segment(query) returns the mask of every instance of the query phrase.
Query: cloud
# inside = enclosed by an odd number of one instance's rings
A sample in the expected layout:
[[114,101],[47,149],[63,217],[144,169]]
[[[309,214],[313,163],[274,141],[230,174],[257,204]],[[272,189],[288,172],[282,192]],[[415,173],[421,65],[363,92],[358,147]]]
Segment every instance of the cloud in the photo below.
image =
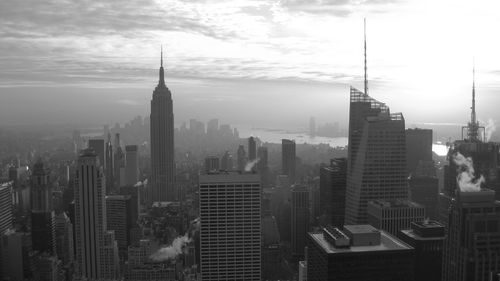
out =
[[280,3],[283,7],[287,8],[293,11],[297,11],[315,14],[326,14],[335,16],[340,17],[346,17],[361,7],[373,8],[375,6],[381,6],[387,4],[392,4],[401,1],[397,0],[281,0]]

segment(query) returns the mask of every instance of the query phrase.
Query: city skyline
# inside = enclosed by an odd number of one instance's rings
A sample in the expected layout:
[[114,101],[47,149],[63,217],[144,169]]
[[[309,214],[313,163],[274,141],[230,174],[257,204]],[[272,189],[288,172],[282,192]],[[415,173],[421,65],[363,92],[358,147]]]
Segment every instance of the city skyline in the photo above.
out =
[[[464,1],[443,1],[436,3],[425,1],[314,1],[307,5],[298,1],[254,1],[208,2],[204,1],[130,2],[126,5],[120,3],[80,4],[26,1],[34,8],[28,9],[18,3],[1,4],[3,26],[1,44],[2,77],[0,81],[1,125],[21,125],[59,122],[79,122],[97,124],[120,122],[136,115],[147,115],[149,93],[160,43],[166,47],[166,80],[176,95],[174,112],[178,120],[219,118],[235,120],[234,124],[293,127],[304,126],[311,115],[324,122],[332,120],[347,123],[346,92],[350,84],[362,89],[362,18],[367,17],[368,61],[368,76],[371,96],[390,102],[395,111],[405,112],[408,124],[423,122],[455,123],[459,120],[467,120],[473,56],[476,61],[478,104],[478,118],[483,122],[500,119],[490,105],[498,101],[493,93],[498,89],[495,51],[500,43],[484,31],[497,22],[494,1],[485,1],[478,5],[469,5]],[[253,114],[257,106],[276,115],[271,122]],[[283,97],[291,97],[287,110],[276,110]],[[50,17],[56,5],[65,15]],[[84,107],[92,107],[95,113],[89,117],[84,114]],[[82,28],[79,23],[91,17],[97,19]],[[426,106],[426,113],[414,110],[415,106]],[[65,106],[55,110],[53,99]],[[449,105],[445,111],[438,106],[445,102]],[[265,105],[256,102],[263,97],[268,101]],[[29,102],[37,105],[24,110]]]

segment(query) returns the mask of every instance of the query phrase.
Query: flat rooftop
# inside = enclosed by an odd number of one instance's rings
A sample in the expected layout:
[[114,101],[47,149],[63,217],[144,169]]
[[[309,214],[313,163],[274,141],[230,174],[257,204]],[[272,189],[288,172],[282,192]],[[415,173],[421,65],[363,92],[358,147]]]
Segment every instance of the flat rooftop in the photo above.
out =
[[380,208],[424,208],[423,206],[415,202],[408,200],[395,199],[391,200],[378,200],[370,201],[369,203],[374,205]]
[[381,238],[381,242],[379,245],[363,246],[352,246],[348,248],[336,248],[331,244],[324,238],[323,233],[311,233],[307,234],[313,239],[313,241],[317,244],[328,254],[356,253],[367,252],[392,251],[396,251],[400,250],[402,251],[414,249],[405,243],[385,232],[380,229]]
[[445,238],[444,234],[443,236],[424,237],[419,235],[413,230],[401,230],[402,233],[416,240],[423,241],[429,241],[444,240]]
[[199,177],[199,184],[216,183],[231,183],[254,182],[260,182],[261,178],[259,174],[254,173],[250,172],[243,172],[223,171],[219,172],[205,174],[201,174]]

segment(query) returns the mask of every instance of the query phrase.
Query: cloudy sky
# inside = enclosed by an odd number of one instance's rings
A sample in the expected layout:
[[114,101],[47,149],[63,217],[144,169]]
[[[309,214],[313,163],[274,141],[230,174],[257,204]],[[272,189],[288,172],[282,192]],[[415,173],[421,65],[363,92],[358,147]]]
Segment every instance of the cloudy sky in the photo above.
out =
[[403,112],[408,125],[425,122],[465,123],[469,117],[472,65],[475,57],[478,110],[479,119],[500,119],[497,108],[500,103],[500,39],[497,32],[500,25],[498,0],[255,0],[251,1],[229,0],[141,0],[125,1],[5,0],[0,2],[0,125],[18,125],[48,123],[84,123],[101,124],[127,121],[136,115],[148,115],[152,90],[157,82],[160,44],[164,46],[167,83],[173,93],[176,123],[192,118],[207,119],[218,118],[227,123],[259,126],[305,127],[310,116],[316,116],[317,123],[347,121],[349,84],[362,89],[363,65],[363,18],[367,17],[368,67],[370,95],[388,104],[393,112]]

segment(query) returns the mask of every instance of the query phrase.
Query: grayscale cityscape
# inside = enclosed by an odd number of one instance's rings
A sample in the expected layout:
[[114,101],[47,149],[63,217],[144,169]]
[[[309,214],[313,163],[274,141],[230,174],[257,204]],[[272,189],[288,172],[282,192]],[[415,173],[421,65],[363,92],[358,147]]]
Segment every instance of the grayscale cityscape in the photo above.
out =
[[500,113],[500,42],[494,28],[500,27],[500,4],[492,0],[471,1],[461,0],[176,0],[87,1],[67,0],[6,0],[0,2],[0,281],[128,280],[133,281],[261,281],[500,281],[500,134],[496,131]]

